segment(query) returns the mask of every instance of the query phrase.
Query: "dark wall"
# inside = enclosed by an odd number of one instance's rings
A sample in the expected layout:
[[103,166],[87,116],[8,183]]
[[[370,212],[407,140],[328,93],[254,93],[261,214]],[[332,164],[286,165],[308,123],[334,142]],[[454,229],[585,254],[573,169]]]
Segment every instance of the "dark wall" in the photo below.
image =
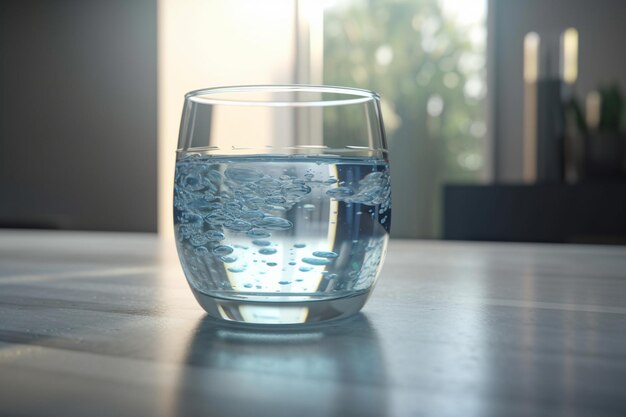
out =
[[156,0],[71,0],[7,1],[0,1],[0,227],[51,227],[90,230],[156,231],[157,143],[157,45]]
[[626,1],[622,0],[489,0],[489,12],[490,74],[491,99],[493,140],[496,147],[494,165],[496,180],[505,181],[522,181],[523,119],[523,39],[526,33],[535,31],[542,35],[552,34],[556,35],[571,25],[579,30],[579,71],[576,91],[582,99],[600,83],[618,81],[626,92],[626,54],[623,49],[626,38]]

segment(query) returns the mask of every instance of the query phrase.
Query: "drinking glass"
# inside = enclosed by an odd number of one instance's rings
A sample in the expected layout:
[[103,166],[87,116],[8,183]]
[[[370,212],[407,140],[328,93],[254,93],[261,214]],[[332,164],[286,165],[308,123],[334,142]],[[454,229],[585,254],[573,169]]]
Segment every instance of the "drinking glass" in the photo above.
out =
[[386,142],[378,94],[367,90],[325,86],[286,85],[282,86],[243,86],[202,89],[188,93],[185,97],[176,160],[174,195],[174,223],[178,254],[187,280],[199,304],[213,317],[236,322],[260,324],[302,324],[341,318],[354,314],[362,308],[376,283],[387,247],[391,216],[390,176]]

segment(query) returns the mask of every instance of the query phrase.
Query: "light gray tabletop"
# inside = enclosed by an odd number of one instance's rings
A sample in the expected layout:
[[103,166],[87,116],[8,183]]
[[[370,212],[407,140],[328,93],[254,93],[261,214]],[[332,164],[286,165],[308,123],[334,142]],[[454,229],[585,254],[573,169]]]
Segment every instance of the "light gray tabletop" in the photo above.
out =
[[379,284],[361,315],[331,325],[288,331],[242,330],[207,319],[191,295],[170,246],[161,244],[154,235],[128,234],[0,231],[0,416],[414,416],[626,416],[626,248],[608,247],[392,241]]

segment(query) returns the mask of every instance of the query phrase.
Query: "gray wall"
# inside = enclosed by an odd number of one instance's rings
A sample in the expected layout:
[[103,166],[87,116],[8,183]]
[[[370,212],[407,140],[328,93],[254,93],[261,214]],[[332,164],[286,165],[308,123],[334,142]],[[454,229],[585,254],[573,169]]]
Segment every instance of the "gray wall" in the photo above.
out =
[[21,1],[0,1],[0,226],[46,226],[73,229],[147,231],[156,231],[156,151],[157,147],[156,0],[89,0]]
[[522,181],[522,123],[523,113],[522,48],[524,35],[530,31],[536,31],[540,34],[555,33],[573,25],[579,32],[579,76],[576,89],[581,99],[600,82],[618,81],[626,92],[626,0],[489,0],[489,12],[490,72],[492,107],[491,126],[495,148],[494,159],[495,179],[499,181]]

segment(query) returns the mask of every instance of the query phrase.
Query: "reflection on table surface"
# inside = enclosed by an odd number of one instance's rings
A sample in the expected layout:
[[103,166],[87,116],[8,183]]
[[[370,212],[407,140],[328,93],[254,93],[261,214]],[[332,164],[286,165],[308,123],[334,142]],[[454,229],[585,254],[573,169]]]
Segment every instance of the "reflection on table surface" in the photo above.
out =
[[[219,415],[252,415],[262,410],[265,415],[386,415],[386,390],[376,389],[384,386],[386,381],[383,356],[376,332],[365,315],[359,314],[355,317],[330,324],[286,330],[268,330],[221,324],[207,317],[200,321],[195,330],[185,357],[185,366],[179,380],[180,391],[176,404],[178,415],[189,415],[208,409]],[[353,389],[362,385],[364,389]]]
[[194,416],[405,416],[409,415],[464,416],[553,416],[557,415],[626,416],[623,382],[626,378],[625,340],[626,292],[626,248],[577,246],[391,241],[382,277],[361,315],[323,325],[282,330],[226,324],[209,319],[196,304],[177,263],[160,253],[157,239],[150,235],[41,232],[0,232],[0,415],[46,416]]

